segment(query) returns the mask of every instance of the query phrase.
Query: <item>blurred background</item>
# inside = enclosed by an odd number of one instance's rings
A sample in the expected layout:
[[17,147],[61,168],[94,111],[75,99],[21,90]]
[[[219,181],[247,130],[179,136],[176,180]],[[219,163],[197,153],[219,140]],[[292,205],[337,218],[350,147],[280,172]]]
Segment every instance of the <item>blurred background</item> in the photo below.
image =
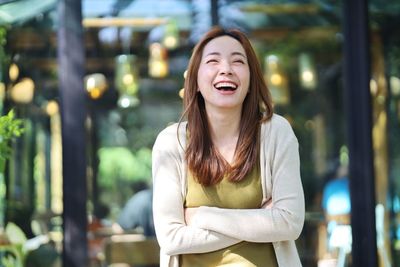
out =
[[[306,200],[306,220],[302,235],[296,242],[304,266],[352,266],[352,240],[351,207],[349,183],[349,138],[354,117],[346,107],[357,104],[357,94],[352,98],[346,93],[344,65],[349,59],[344,50],[347,40],[344,35],[346,25],[343,1],[317,0],[292,1],[178,0],[61,0],[0,0],[0,166],[0,266],[158,266],[157,244],[152,233],[146,231],[145,215],[151,205],[151,197],[142,196],[139,202],[130,203],[133,197],[151,187],[151,148],[159,131],[181,117],[184,74],[194,45],[212,25],[239,28],[247,33],[257,53],[278,114],[285,116],[292,125],[300,143],[301,171]],[[365,134],[372,137],[372,146],[365,148],[372,161],[371,172],[374,207],[370,211],[377,230],[373,239],[364,242],[375,242],[379,266],[400,266],[400,29],[400,4],[397,0],[364,1],[368,8],[365,26],[368,30],[369,88],[371,114],[359,114],[371,118],[371,128]],[[135,212],[123,220],[123,209]]]

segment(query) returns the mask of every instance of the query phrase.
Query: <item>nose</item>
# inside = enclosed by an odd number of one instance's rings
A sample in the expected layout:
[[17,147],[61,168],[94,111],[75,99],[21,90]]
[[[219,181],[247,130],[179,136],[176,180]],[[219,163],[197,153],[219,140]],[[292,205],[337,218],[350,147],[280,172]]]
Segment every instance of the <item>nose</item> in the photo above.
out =
[[221,75],[232,75],[233,72],[230,64],[228,63],[230,62],[225,61],[221,61],[220,72]]

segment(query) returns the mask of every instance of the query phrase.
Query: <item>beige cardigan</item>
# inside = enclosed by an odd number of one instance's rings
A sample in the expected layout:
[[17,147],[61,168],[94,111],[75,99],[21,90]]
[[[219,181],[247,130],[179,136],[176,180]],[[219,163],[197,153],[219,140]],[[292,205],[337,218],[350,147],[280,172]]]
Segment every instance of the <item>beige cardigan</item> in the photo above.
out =
[[[272,207],[260,209],[225,209],[210,207],[200,207],[192,219],[193,225],[187,226],[184,220],[184,212],[183,208],[186,191],[186,166],[184,158],[184,151],[186,135],[186,123],[182,123],[177,130],[178,124],[173,124],[162,131],[158,136],[153,148],[152,170],[153,174],[153,212],[157,238],[161,248],[160,253],[160,267],[179,267],[179,254],[210,252],[227,247],[242,241],[257,242],[272,242],[279,266],[284,267],[299,267],[301,264],[294,241],[299,237],[303,227],[305,210],[303,190],[300,175],[300,164],[297,140],[289,123],[281,116],[274,114],[270,120],[262,125],[261,132],[261,140],[260,161],[264,203],[272,199]],[[179,135],[180,146],[177,137],[177,131]]]

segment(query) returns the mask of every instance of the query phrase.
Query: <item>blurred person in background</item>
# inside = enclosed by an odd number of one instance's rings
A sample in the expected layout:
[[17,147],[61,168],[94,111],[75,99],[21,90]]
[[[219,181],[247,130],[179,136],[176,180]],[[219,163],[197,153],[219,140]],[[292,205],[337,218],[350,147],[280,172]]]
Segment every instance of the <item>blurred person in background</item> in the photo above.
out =
[[155,237],[155,233],[153,220],[152,209],[152,190],[146,181],[139,180],[132,184],[132,188],[134,193],[132,197],[127,201],[118,217],[117,222],[121,226],[123,230],[128,231],[134,230],[140,233],[142,233],[147,237]]

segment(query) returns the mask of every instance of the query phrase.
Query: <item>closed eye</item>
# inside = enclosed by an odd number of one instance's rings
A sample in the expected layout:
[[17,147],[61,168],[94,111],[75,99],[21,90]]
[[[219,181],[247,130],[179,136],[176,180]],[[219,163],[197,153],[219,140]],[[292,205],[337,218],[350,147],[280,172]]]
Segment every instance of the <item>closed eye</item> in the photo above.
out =
[[206,61],[206,64],[210,63],[214,63],[219,62],[215,59],[210,59]]
[[235,60],[232,62],[236,63],[239,63],[244,64],[245,63],[244,60],[240,59]]

